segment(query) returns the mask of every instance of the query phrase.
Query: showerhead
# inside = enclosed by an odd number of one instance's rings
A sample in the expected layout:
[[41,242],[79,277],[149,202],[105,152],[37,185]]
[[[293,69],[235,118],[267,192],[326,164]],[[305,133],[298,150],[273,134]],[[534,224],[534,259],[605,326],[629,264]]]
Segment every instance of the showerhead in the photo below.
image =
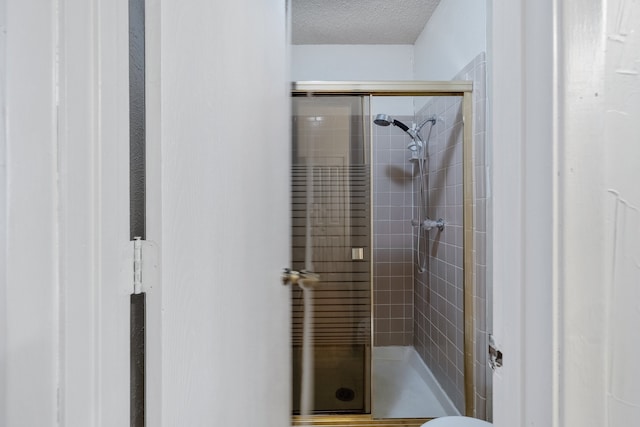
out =
[[400,128],[411,135],[409,132],[409,127],[403,123],[397,120],[393,119],[390,115],[384,114],[377,114],[374,120],[374,124],[381,126],[388,126],[391,124]]
[[374,120],[374,124],[375,124],[379,126],[389,126],[392,122],[393,120],[389,115],[385,114],[377,114]]

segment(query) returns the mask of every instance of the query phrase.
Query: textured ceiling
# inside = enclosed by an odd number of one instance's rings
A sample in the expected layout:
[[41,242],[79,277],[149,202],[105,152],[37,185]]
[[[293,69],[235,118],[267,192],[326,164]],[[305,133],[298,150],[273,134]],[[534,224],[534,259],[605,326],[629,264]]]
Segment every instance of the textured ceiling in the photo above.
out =
[[292,44],[413,44],[441,0],[292,0]]

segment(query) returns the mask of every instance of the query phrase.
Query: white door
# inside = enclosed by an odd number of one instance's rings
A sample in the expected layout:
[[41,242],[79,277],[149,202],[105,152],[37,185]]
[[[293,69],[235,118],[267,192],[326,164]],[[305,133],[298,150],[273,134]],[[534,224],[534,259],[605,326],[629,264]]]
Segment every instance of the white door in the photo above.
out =
[[[280,283],[281,268],[289,266],[289,98],[285,1],[257,0],[234,2],[147,0],[148,144],[147,238],[153,241],[159,258],[157,280],[148,284],[147,355],[147,425],[155,427],[230,425],[285,426],[290,420],[289,289]],[[0,426],[124,426],[129,424],[129,303],[132,257],[128,226],[128,53],[126,0],[104,2],[0,0],[0,220]]]
[[290,289],[281,283],[281,271],[290,264],[290,114],[285,1],[275,0],[253,0],[238,2],[147,0],[147,238],[159,249],[159,280],[147,293],[147,424],[151,426],[186,426],[237,425],[286,426],[290,417]]

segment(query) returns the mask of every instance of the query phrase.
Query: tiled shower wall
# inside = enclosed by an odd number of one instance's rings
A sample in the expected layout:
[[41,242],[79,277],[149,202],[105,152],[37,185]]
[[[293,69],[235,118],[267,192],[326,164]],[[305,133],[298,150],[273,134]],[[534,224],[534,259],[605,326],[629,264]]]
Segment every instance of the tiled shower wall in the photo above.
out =
[[[373,214],[374,252],[373,257],[374,281],[374,346],[399,345],[411,345],[413,340],[413,294],[412,229],[410,224],[413,202],[412,189],[413,167],[408,159],[409,153],[406,147],[410,139],[400,128],[373,126]],[[394,116],[395,118],[408,124],[413,121],[413,117]]]
[[[463,291],[462,134],[461,97],[432,98],[417,114],[417,122],[434,115],[440,119],[434,128],[437,136],[432,141],[429,152],[429,198],[428,213],[431,218],[444,218],[447,224],[444,233],[430,232],[428,270],[425,274],[416,274],[415,290],[414,335],[414,345],[458,409],[464,413],[464,338]],[[487,413],[488,382],[487,373],[487,232],[486,135],[486,62],[484,54],[480,54],[452,80],[470,80],[474,82],[473,103],[473,144],[474,242],[473,255],[475,268],[474,301],[474,322],[475,332],[472,338],[475,349],[475,417],[487,419],[491,415]]]
[[[463,141],[462,96],[432,97],[419,112],[417,118],[419,122],[433,116],[437,117],[429,143],[428,165],[426,171],[428,186],[427,215],[433,219],[443,218],[446,225],[442,233],[436,229],[427,232],[427,268],[425,273],[415,273],[414,346],[460,412],[464,414],[464,348],[463,287],[464,283],[463,264],[463,232],[462,151]],[[426,139],[429,123],[422,132]]]
[[[395,117],[408,124],[436,115],[439,119],[434,127],[430,142],[429,173],[429,216],[434,219],[444,218],[447,224],[442,234],[434,230],[429,232],[428,273],[420,274],[413,270],[414,243],[410,221],[416,216],[413,207],[414,166],[406,149],[409,138],[401,131],[393,127],[373,126],[374,285],[374,345],[414,345],[459,410],[464,413],[463,349],[464,345],[463,323],[462,172],[462,130],[461,97],[434,97],[413,117]],[[474,289],[475,401],[476,417],[490,419],[491,415],[487,408],[487,397],[491,394],[487,363],[487,220],[488,192],[486,152],[486,59],[482,52],[452,79],[473,81],[474,243],[475,284]],[[429,127],[428,123],[421,132],[426,139]]]

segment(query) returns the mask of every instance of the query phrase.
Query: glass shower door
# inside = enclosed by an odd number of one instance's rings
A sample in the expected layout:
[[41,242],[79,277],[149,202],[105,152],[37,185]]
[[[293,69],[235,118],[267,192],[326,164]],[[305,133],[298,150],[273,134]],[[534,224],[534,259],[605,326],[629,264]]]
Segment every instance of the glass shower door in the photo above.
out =
[[[296,270],[312,269],[321,278],[313,293],[312,353],[314,358],[312,413],[370,413],[371,295],[371,230],[369,120],[368,96],[337,96],[297,97],[293,96],[292,193],[292,267]],[[304,305],[303,292],[299,286],[293,286],[292,292],[293,413],[300,413],[300,402]]]

